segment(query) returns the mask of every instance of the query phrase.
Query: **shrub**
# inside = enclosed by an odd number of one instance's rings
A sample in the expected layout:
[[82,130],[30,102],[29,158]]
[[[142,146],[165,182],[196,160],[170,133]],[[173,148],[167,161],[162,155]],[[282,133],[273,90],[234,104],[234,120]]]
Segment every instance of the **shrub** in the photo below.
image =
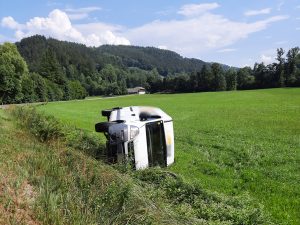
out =
[[31,107],[15,107],[11,109],[12,115],[17,119],[18,123],[21,127],[26,129],[32,134],[40,140],[40,141],[45,142],[56,139],[63,136],[62,130],[62,126],[59,124],[57,119],[56,119],[52,116],[42,114],[37,112],[35,108]]
[[52,116],[37,111],[34,107],[23,106],[21,107],[14,107],[10,109],[11,113],[21,127],[27,130],[41,141],[44,142],[49,142],[55,140],[60,140],[65,142],[69,146],[82,151],[87,154],[97,159],[102,158],[105,150],[104,146],[100,144],[99,138],[97,135],[91,134],[86,131],[69,126],[61,124],[59,120]]

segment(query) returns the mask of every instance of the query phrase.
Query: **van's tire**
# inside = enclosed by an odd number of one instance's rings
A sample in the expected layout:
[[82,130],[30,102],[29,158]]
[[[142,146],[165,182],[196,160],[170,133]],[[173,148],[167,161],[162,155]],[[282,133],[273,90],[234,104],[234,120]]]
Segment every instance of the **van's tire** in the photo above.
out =
[[95,125],[95,131],[98,132],[108,132],[109,127],[117,123],[113,122],[101,122],[96,124]]

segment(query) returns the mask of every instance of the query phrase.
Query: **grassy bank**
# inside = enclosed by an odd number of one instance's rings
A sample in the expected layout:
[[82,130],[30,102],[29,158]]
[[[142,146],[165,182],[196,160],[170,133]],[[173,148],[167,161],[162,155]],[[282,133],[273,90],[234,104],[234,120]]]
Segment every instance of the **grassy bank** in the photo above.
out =
[[[300,88],[287,88],[285,89],[275,89],[228,92],[161,95],[129,96],[121,98],[52,103],[37,108],[60,119],[63,123],[75,125],[93,133],[95,123],[106,119],[100,117],[100,110],[117,106],[140,105],[148,105],[160,107],[174,118],[176,162],[170,169],[182,176],[187,180],[200,183],[205,189],[231,195],[236,195],[248,193],[260,203],[264,205],[266,210],[270,213],[277,223],[288,224],[300,224],[300,218],[300,133]],[[100,143],[104,144],[104,137],[99,136]]]
[[[197,184],[187,181],[180,176],[175,176],[163,170],[155,169],[136,172],[117,166],[118,170],[104,163],[97,158],[101,152],[101,147],[94,144],[95,137],[82,131],[58,122],[56,118],[42,114],[31,108],[24,107],[10,110],[8,114],[0,110],[0,169],[0,223],[7,224],[271,224],[271,220],[264,211],[261,205],[248,195],[243,195],[232,197],[210,191]],[[71,137],[77,140],[76,144],[71,145]]]

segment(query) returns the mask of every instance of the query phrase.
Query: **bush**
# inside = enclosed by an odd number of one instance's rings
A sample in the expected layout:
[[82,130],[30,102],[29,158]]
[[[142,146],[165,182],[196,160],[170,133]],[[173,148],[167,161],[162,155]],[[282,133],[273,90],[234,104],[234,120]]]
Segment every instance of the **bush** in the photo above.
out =
[[74,127],[63,125],[56,118],[37,111],[34,107],[23,106],[21,107],[15,107],[10,109],[13,116],[17,121],[21,128],[25,128],[27,130],[42,142],[49,142],[55,140],[60,140],[65,142],[69,146],[82,151],[87,154],[97,159],[102,158],[105,150],[104,146],[100,144],[99,136],[91,134],[86,131],[78,129]]
[[21,127],[26,129],[32,134],[40,140],[40,141],[45,142],[53,140],[63,136],[62,127],[54,117],[52,116],[45,115],[37,112],[35,108],[31,107],[14,107],[11,111],[13,116],[17,119],[18,123]]

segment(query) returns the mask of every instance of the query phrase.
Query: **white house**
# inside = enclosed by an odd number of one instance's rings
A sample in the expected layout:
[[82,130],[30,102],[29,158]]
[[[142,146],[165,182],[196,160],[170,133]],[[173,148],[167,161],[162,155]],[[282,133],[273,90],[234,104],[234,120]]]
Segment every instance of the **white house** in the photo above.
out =
[[145,94],[146,93],[146,89],[142,87],[134,87],[136,88],[131,88],[127,89],[129,95],[130,94]]

